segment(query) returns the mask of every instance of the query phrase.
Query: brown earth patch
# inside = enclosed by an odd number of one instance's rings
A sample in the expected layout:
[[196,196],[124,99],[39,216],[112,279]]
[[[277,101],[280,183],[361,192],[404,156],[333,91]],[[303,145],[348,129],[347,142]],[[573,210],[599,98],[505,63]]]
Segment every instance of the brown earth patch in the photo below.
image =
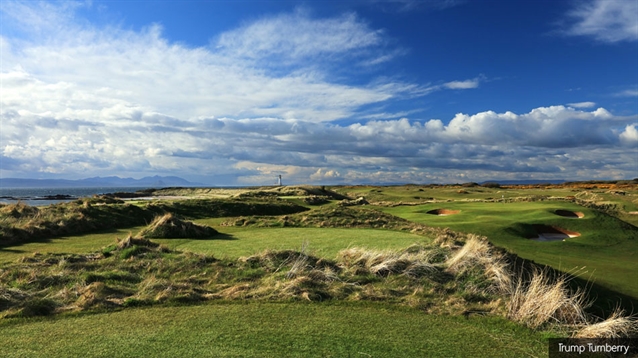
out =
[[427,212],[427,214],[442,216],[452,215],[460,213],[460,210],[439,209],[434,209]]
[[555,214],[561,216],[569,218],[582,218],[585,216],[584,213],[580,212],[576,212],[567,210],[562,210],[560,209],[555,211]]
[[557,241],[580,236],[581,234],[578,232],[567,230],[559,227],[539,224],[534,224],[536,225],[532,225],[538,236],[535,240],[540,241]]

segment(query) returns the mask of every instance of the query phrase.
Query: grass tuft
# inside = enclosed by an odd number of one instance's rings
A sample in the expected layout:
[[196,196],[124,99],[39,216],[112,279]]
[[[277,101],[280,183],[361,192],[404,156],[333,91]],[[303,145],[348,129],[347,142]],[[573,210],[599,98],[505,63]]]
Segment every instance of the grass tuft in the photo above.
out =
[[441,274],[440,269],[431,262],[433,256],[432,251],[426,250],[415,251],[414,246],[402,251],[381,251],[369,250],[361,248],[350,248],[339,252],[337,259],[342,267],[356,275],[373,274],[379,276],[386,277],[390,275],[402,274],[412,278],[417,278],[428,277],[436,280]]
[[549,323],[555,323],[573,326],[585,324],[587,320],[585,309],[588,305],[583,291],[579,289],[575,292],[571,292],[568,288],[568,278],[564,275],[554,279],[548,270],[537,270],[533,272],[530,281],[525,280],[522,276],[518,278],[518,282],[512,286],[508,307],[507,317],[534,329]]
[[511,284],[511,275],[507,263],[501,254],[496,252],[486,239],[486,238],[475,235],[469,235],[465,245],[449,258],[445,263],[447,267],[446,271],[458,276],[474,270],[477,270],[483,274],[490,283],[489,289],[490,291],[503,293],[509,291]]
[[572,338],[621,338],[635,336],[638,332],[638,319],[634,316],[626,316],[623,310],[617,308],[608,318],[602,321],[594,323],[584,323],[581,328],[573,333]]

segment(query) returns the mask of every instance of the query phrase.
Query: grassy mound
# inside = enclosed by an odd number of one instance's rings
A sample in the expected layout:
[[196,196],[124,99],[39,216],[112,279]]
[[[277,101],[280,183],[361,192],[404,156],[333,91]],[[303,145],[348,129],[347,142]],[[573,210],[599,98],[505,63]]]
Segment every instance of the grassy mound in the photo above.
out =
[[73,234],[79,234],[114,228],[132,226],[143,224],[153,217],[152,213],[134,205],[117,203],[107,205],[96,199],[86,199],[52,205],[44,207],[33,207],[20,203],[7,205],[0,208],[0,246],[5,246]]
[[81,234],[103,230],[144,225],[158,215],[173,213],[188,219],[218,217],[229,217],[245,215],[285,215],[307,211],[307,208],[281,200],[222,200],[198,199],[145,203],[141,205],[135,205],[107,197],[94,197],[42,207],[34,207],[21,203],[0,205],[0,247],[69,235]]
[[191,219],[222,217],[233,217],[257,215],[288,215],[303,212],[308,210],[308,208],[282,200],[272,199],[245,198],[243,199],[194,199],[170,201],[151,202],[146,205],[145,209],[157,215],[161,215],[170,212],[184,218]]
[[170,213],[168,213],[161,216],[156,217],[150,225],[138,233],[138,236],[152,238],[209,238],[219,233],[211,227],[195,224],[189,221],[184,221]]
[[247,218],[231,219],[222,224],[226,226],[252,226],[275,227],[280,226],[303,227],[319,227],[324,228],[333,227],[356,228],[378,228],[402,230],[411,230],[422,225],[415,224],[406,220],[393,215],[373,210],[359,208],[338,206],[336,207],[322,207],[316,210],[290,215],[279,217],[268,216]]
[[338,200],[348,199],[348,197],[331,190],[321,187],[306,185],[301,185],[299,186],[281,186],[262,188],[248,190],[234,195],[234,197],[241,198],[271,197],[288,196],[319,196],[326,197]]

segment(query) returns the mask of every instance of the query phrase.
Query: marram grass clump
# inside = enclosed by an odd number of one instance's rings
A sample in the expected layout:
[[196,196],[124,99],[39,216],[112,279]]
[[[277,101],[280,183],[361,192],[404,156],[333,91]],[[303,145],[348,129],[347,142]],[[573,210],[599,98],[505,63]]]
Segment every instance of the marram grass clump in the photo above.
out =
[[614,338],[635,337],[638,333],[638,320],[635,315],[627,316],[622,309],[618,308],[606,319],[593,322],[585,322],[581,324],[579,329],[572,334],[572,338]]
[[137,236],[151,238],[209,238],[219,233],[216,230],[210,227],[196,224],[189,221],[182,220],[171,213],[168,213],[161,216],[157,216],[150,225],[140,231]]
[[469,235],[465,243],[460,249],[456,250],[446,262],[446,272],[459,276],[467,274],[473,271],[477,271],[487,279],[487,290],[500,293],[509,292],[512,283],[510,270],[507,262],[501,253],[496,251],[489,243],[485,237],[481,237],[474,235]]
[[531,274],[531,278],[521,275],[511,287],[508,304],[507,317],[514,321],[518,322],[535,329],[551,323],[573,326],[583,325],[588,323],[588,317],[585,311],[588,305],[584,291],[580,290],[573,292],[568,289],[569,278],[563,274],[556,278],[547,270],[535,269]]

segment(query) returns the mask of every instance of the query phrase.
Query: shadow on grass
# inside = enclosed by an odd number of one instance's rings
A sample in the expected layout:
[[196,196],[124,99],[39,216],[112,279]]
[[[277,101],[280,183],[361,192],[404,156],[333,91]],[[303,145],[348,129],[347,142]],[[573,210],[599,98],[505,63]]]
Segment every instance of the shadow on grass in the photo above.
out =
[[158,239],[169,240],[173,239],[180,240],[184,239],[196,241],[205,241],[228,240],[240,240],[235,237],[231,235],[222,233],[218,233],[210,236],[198,237],[166,237],[148,238],[151,240]]
[[65,240],[73,238],[73,237],[90,235],[109,234],[113,234],[114,241],[120,231],[124,230],[133,229],[138,226],[133,226],[129,228],[116,228],[106,229],[88,233],[80,233],[73,235],[68,235],[49,237],[32,238],[24,241],[0,242],[0,250],[5,251],[11,251],[7,248],[19,247],[27,244],[36,243],[50,243],[54,240]]
[[12,249],[8,249],[3,247],[0,247],[0,252],[20,253],[27,253],[27,251],[23,250]]
[[228,240],[240,240],[232,235],[222,233],[218,233],[210,236],[198,237],[146,237],[152,241],[157,239],[166,240],[174,240],[179,241],[177,240],[198,241],[205,241]]
[[505,232],[510,235],[527,239],[535,238],[538,237],[538,233],[534,228],[533,224],[523,223],[516,223],[504,229]]
[[212,237],[212,239],[217,240],[240,240],[232,235],[223,233],[219,233]]
[[0,242],[0,250],[4,251],[8,251],[10,250],[6,248],[13,247],[19,247],[27,244],[34,243],[51,243],[53,239],[54,238],[35,238],[25,241]]

